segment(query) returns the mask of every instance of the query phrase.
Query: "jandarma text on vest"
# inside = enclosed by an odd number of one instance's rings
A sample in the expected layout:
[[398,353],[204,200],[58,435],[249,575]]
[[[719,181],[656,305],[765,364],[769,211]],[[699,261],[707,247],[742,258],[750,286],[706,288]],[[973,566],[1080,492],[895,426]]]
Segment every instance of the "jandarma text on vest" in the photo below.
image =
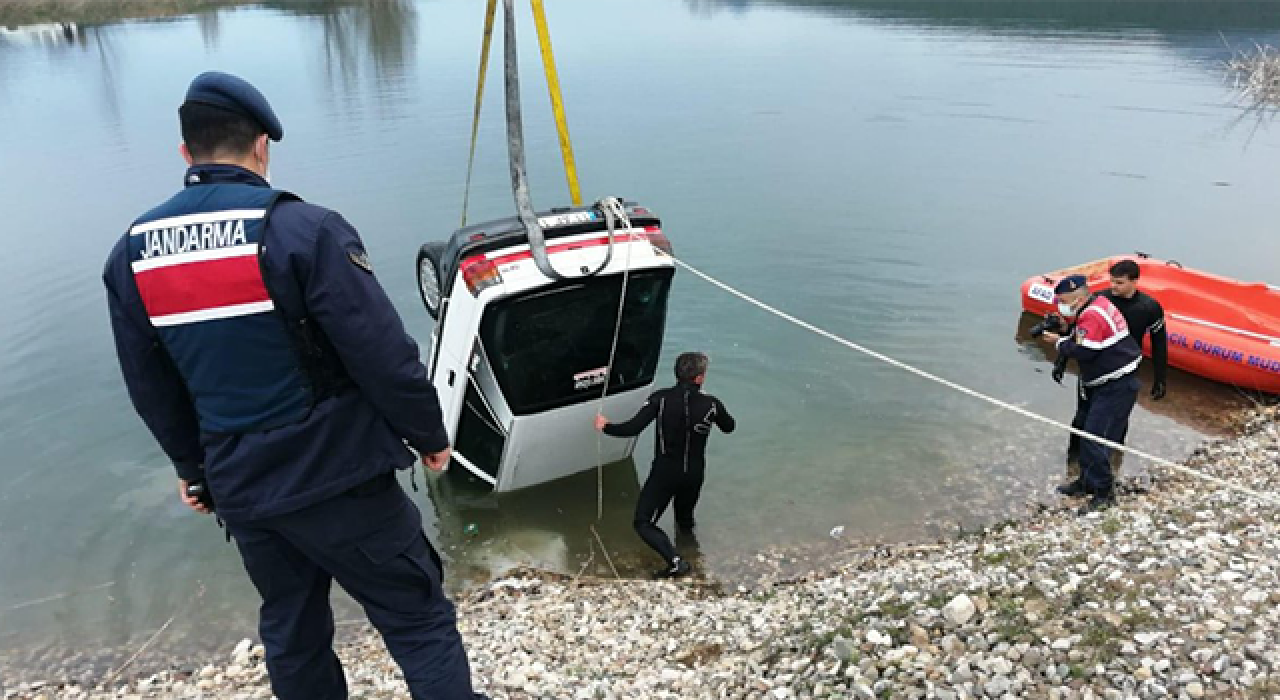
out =
[[[245,225],[246,220],[263,218],[261,212],[242,212],[251,215],[232,219],[193,221],[174,220],[155,222],[136,228],[135,232],[144,236],[144,242],[139,252],[143,259],[244,245],[248,243]],[[219,212],[224,215],[234,212]],[[181,220],[186,217],[174,217]]]

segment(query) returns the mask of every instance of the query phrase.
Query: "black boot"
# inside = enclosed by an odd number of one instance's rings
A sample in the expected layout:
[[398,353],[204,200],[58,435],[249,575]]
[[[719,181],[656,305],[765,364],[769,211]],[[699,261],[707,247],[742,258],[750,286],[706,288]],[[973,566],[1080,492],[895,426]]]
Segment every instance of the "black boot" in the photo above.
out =
[[1088,491],[1085,486],[1082,479],[1078,478],[1068,483],[1060,485],[1056,488],[1057,492],[1063,496],[1076,497],[1086,495]]
[[679,557],[675,557],[669,567],[654,573],[654,578],[665,579],[679,578],[688,575],[692,570],[691,565]]
[[1093,512],[1099,512],[1107,510],[1116,504],[1115,496],[1113,491],[1110,490],[1105,492],[1096,494],[1084,505],[1079,509],[1078,514],[1083,516]]

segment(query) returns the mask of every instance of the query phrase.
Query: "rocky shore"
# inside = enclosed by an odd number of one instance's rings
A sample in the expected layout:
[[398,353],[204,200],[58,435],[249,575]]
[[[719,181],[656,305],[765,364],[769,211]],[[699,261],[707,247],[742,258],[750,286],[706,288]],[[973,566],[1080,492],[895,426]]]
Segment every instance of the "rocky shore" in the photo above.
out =
[[[753,589],[724,590],[716,583],[583,580],[519,571],[459,600],[459,615],[478,687],[496,698],[1091,698],[1280,698],[1280,509],[1189,478],[1158,476],[1147,493],[1124,496],[1118,508],[1081,517],[1065,503],[1034,516],[939,544],[868,549],[831,571]],[[4,689],[4,698],[271,698],[260,649],[246,639],[228,656],[202,668],[121,677],[87,687],[49,681]],[[1187,464],[1262,492],[1280,494],[1280,409],[1259,409],[1236,438],[1206,442]],[[408,697],[376,634],[367,632],[341,650],[354,698]]]

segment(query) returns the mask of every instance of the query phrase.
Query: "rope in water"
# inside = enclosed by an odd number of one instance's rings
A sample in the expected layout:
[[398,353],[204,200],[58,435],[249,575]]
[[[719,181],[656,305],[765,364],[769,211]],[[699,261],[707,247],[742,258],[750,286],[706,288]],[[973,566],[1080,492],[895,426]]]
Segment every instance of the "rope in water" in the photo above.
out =
[[982,393],[915,367],[839,336],[777,309],[721,281],[681,260],[673,258],[677,265],[714,286],[740,299],[790,323],[889,365],[1030,419],[1055,427],[1116,450],[1139,457],[1171,470],[1203,480],[1248,496],[1264,503],[1280,506],[1280,496],[1257,491],[1158,456],[1096,436],[1074,427]]

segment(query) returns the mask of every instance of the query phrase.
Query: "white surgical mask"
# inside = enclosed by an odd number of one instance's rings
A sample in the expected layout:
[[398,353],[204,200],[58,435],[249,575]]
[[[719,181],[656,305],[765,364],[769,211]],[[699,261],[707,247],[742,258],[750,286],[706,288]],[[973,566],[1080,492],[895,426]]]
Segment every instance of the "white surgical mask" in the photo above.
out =
[[1059,302],[1057,306],[1060,314],[1064,317],[1074,317],[1076,313],[1073,307],[1069,304],[1065,302]]

